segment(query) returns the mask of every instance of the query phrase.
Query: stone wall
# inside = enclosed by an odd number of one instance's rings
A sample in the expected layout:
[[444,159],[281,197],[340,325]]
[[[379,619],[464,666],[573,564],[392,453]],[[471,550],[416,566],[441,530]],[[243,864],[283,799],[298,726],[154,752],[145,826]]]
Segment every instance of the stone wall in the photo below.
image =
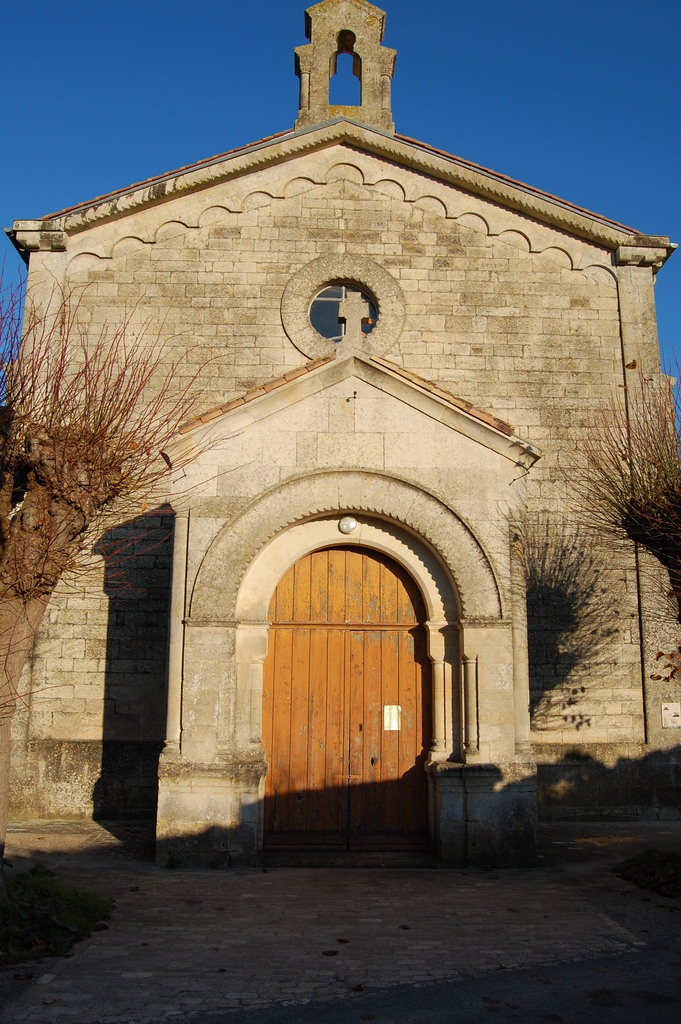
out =
[[13,746],[12,813],[19,817],[154,816],[158,760],[165,736],[168,626],[173,519],[163,508],[155,515],[144,515],[94,542],[93,568],[78,580],[66,581],[52,599],[22,683],[26,692],[15,717]]
[[[386,358],[513,424],[517,434],[544,452],[528,478],[529,621],[534,737],[552,748],[645,742],[649,668],[641,668],[636,565],[631,545],[592,535],[581,526],[571,499],[570,468],[580,436],[623,382],[623,339],[655,367],[656,340],[643,330],[653,291],[650,267],[614,267],[612,251],[467,191],[346,146],[331,145],[176,198],[159,193],[159,202],[74,232],[65,253],[35,253],[30,267],[34,295],[46,301],[52,272],[70,286],[86,285],[80,312],[94,332],[134,306],[142,345],[158,334],[184,355],[180,375],[205,364],[205,406],[223,403],[303,364],[310,355],[282,321],[282,298],[292,279],[315,259],[371,262],[392,279],[401,309],[400,326],[383,352]],[[17,720],[17,744],[42,741],[159,743],[163,737],[168,555],[163,545],[133,570],[141,582],[119,597],[103,589],[55,595],[33,659],[29,721]],[[646,640],[649,663],[656,645],[676,634],[667,612],[655,612]],[[262,490],[281,482],[291,470],[274,463],[258,467]],[[19,753],[16,778],[29,808],[34,771]],[[294,462],[298,471],[318,465],[318,440],[306,455],[304,439],[298,439]],[[632,330],[621,327],[618,276],[627,292]],[[657,746],[672,745],[673,736],[648,728]],[[85,794],[72,804],[76,813],[89,810]],[[659,694],[649,698],[648,719],[654,716]],[[337,463],[353,467],[352,451]]]

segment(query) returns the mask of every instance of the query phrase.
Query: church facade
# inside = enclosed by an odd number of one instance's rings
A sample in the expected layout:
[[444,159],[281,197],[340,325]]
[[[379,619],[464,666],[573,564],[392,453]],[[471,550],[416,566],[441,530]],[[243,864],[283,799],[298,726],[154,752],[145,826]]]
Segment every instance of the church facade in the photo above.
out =
[[[28,261],[32,300],[46,304],[54,283],[81,291],[80,311],[93,332],[134,309],[134,323],[153,321],[189,376],[202,365],[205,412],[180,428],[176,446],[194,459],[173,477],[159,513],[121,526],[139,548],[127,567],[133,584],[118,591],[106,557],[95,582],[64,587],[54,596],[27,672],[25,707],[16,716],[14,743],[16,815],[156,815],[159,864],[255,862],[261,850],[431,851],[446,865],[532,864],[537,816],[678,814],[678,734],[661,711],[675,696],[668,682],[653,679],[655,651],[679,643],[658,566],[626,541],[598,535],[581,522],[569,482],[581,439],[617,390],[659,374],[653,278],[673,250],[667,238],[644,234],[396,133],[389,99],[396,53],[383,45],[385,13],[363,0],[325,0],[306,11],[307,44],[295,50],[301,103],[295,129],[39,220],[15,222],[11,237]],[[362,88],[357,107],[332,107],[328,87],[340,58],[349,59]]]

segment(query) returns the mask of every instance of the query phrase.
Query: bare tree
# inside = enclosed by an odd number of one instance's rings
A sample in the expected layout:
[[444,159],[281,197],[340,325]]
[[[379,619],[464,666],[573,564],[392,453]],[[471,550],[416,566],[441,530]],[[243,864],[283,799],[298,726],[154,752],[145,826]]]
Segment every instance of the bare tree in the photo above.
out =
[[681,408],[678,387],[673,379],[664,375],[650,380],[639,374],[637,382],[613,400],[581,449],[585,458],[583,471],[577,473],[576,485],[590,521],[601,528],[621,532],[653,554],[667,571],[679,621],[681,621],[681,437],[679,431]]
[[[9,797],[10,732],[21,674],[49,600],[61,577],[81,566],[88,537],[117,521],[151,507],[169,472],[169,458],[164,453],[181,421],[188,416],[197,398],[196,373],[183,376],[163,345],[151,338],[148,324],[133,330],[133,315],[92,335],[84,324],[82,295],[55,290],[45,311],[27,302],[22,315],[22,290],[0,290],[0,351],[3,357],[0,416],[0,732],[0,854],[4,851]],[[1,886],[0,901],[7,899]]]

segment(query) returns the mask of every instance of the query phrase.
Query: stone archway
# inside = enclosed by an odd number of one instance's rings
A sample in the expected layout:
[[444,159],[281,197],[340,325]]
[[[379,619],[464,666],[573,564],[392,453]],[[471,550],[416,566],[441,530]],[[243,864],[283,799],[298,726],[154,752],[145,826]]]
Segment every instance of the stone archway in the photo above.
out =
[[[438,557],[424,542],[395,523],[357,513],[357,528],[350,538],[353,546],[386,554],[405,569],[418,587],[424,601],[428,656],[432,664],[433,682],[431,759],[443,759],[451,749],[461,750],[460,715],[455,718],[452,709],[459,696],[452,691],[452,666],[458,666],[459,656],[458,636],[460,615],[458,594],[449,574]],[[260,742],[262,734],[262,667],[268,650],[269,610],[271,598],[278,583],[290,566],[312,551],[348,544],[348,537],[339,532],[340,514],[296,524],[275,537],[253,560],[238,591],[235,608],[236,627],[234,652],[236,671],[236,705],[246,711],[236,724],[235,744],[242,750],[249,742]]]
[[[263,566],[260,556],[276,540],[285,534],[294,537],[293,529],[326,515],[338,518],[346,511],[383,521],[386,532],[391,528],[418,539],[424,552],[429,550],[428,558],[449,576],[451,598],[457,605],[457,616],[480,622],[494,622],[506,617],[508,598],[489,557],[472,530],[460,515],[434,495],[399,478],[376,473],[346,471],[326,472],[295,478],[261,495],[236,521],[225,524],[205,552],[191,592],[190,617],[197,624],[239,619],[249,587],[246,581],[256,560]],[[253,594],[253,618],[257,617],[255,607],[260,600],[261,618],[266,618],[267,605]],[[220,594],[220,615],[216,614],[215,594]],[[393,544],[386,534],[387,553]],[[276,582],[274,578],[268,599]]]
[[[293,479],[264,494],[201,549],[201,532],[192,552],[192,538],[178,535],[177,552],[185,551],[184,571],[178,561],[172,582],[179,609],[186,588],[190,595],[188,618],[174,618],[169,676],[169,737],[160,767],[158,833],[161,862],[173,847],[171,832],[200,833],[195,846],[228,851],[224,856],[253,858],[262,847],[264,782],[267,771],[262,739],[263,669],[268,650],[270,601],[280,580],[295,562],[314,551],[348,545],[386,555],[411,576],[423,599],[427,653],[432,675],[432,740],[428,758],[430,843],[445,863],[464,863],[468,841],[484,851],[469,854],[473,863],[491,850],[509,848],[507,827],[493,808],[513,800],[513,818],[518,819],[516,792],[526,818],[533,814],[534,768],[527,758],[519,768],[516,744],[527,688],[514,637],[522,632],[515,628],[508,560],[491,561],[466,523],[437,497],[396,477],[349,471]],[[349,536],[339,528],[347,516],[357,521]],[[192,562],[200,567],[189,584],[186,566]],[[492,814],[485,826],[474,824],[479,814]],[[207,856],[193,852],[191,862],[212,862]],[[186,849],[189,841],[184,837],[177,848]],[[481,848],[477,841],[478,832],[486,837]]]
[[[450,573],[430,545],[397,523],[351,509],[356,526],[349,537],[339,529],[347,513],[321,516],[294,524],[275,536],[254,558],[244,576],[236,596],[234,650],[235,672],[235,707],[242,710],[235,715],[235,747],[240,750],[255,746],[262,752],[263,726],[262,718],[264,665],[270,648],[270,604],[278,584],[291,567],[312,552],[346,547],[349,541],[357,551],[387,556],[406,572],[418,591],[423,604],[423,629],[428,667],[427,733],[430,741],[425,757],[428,763],[445,760],[454,751],[458,760],[463,756],[462,714],[458,669],[460,662],[460,598]],[[431,847],[437,846],[437,824],[432,807],[428,814]],[[262,813],[258,832],[262,838],[265,822]]]

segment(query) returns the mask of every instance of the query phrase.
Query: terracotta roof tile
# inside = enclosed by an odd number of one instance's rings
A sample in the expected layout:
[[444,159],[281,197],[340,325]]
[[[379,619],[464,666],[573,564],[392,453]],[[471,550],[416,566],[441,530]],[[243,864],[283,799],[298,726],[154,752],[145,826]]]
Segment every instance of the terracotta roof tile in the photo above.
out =
[[423,378],[419,375],[379,357],[372,357],[373,362],[386,368],[442,399],[454,407],[465,412],[474,418],[492,427],[508,436],[512,436],[514,432],[514,427],[506,422],[491,414],[478,409],[470,403],[455,396],[450,392],[436,384]]
[[334,353],[328,356],[315,360],[271,380],[247,392],[243,395],[213,408],[198,416],[191,419],[180,425],[178,433],[183,434],[195,428],[211,421],[236,408],[274,391],[292,381],[312,372],[319,367],[334,360],[336,357]]
[[395,138],[419,149],[455,162],[471,170],[476,171],[513,186],[542,197],[554,203],[631,233],[636,233],[636,229],[584,208],[550,193],[493,170],[410,137],[402,135],[396,133]]
[[296,368],[294,371],[289,371],[283,375],[282,380],[285,381],[292,381],[303,375],[308,372],[306,368],[309,364],[305,364],[307,365],[303,367]]
[[[49,221],[110,200],[126,194],[200,169],[286,138],[302,135],[347,119],[339,118],[301,130],[290,129],[264,137],[258,140],[213,156],[149,178],[46,215],[38,220]],[[634,229],[523,182],[410,137],[396,133],[394,138],[398,141],[451,161],[471,170],[476,171],[589,217],[630,233],[637,234]],[[358,125],[370,131],[366,125]]]
[[258,147],[281,139],[295,133],[289,129],[247,144],[158,175],[145,179],[49,214],[39,219],[44,221],[58,218],[88,207],[93,206],[144,187],[148,187],[165,180],[171,179],[183,174],[195,171],[228,158],[241,154]]

